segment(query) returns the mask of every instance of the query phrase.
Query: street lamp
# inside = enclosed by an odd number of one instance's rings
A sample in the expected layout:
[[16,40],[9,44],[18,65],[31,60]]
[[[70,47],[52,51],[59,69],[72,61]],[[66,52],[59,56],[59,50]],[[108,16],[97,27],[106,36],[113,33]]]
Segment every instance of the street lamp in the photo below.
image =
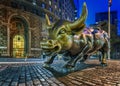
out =
[[[111,30],[110,32],[110,9],[112,1],[113,0],[109,0],[108,3],[108,29],[109,41],[109,45],[111,45],[110,42],[111,35],[110,34]],[[108,55],[108,59],[110,59],[110,52],[111,50],[109,48]],[[110,47],[111,49],[111,46]]]

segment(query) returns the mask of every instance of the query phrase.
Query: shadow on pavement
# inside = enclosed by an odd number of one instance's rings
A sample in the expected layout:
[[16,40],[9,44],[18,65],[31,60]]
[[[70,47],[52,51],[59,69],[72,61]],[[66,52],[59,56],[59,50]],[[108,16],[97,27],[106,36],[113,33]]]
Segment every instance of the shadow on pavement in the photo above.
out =
[[[75,67],[76,68],[68,69],[67,69],[62,66],[58,66],[61,64],[55,64],[50,67],[51,68],[45,68],[48,70],[56,77],[60,77],[65,76],[71,73],[83,70],[89,68],[93,68],[101,65],[99,64],[91,64],[81,63],[77,63]],[[62,63],[61,65],[63,65]]]

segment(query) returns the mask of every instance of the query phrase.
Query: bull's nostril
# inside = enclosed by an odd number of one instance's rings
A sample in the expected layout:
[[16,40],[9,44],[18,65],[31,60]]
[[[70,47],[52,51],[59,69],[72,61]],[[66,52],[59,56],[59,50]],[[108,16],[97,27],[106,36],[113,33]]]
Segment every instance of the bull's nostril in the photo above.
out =
[[49,40],[48,43],[53,44],[53,41],[51,40]]

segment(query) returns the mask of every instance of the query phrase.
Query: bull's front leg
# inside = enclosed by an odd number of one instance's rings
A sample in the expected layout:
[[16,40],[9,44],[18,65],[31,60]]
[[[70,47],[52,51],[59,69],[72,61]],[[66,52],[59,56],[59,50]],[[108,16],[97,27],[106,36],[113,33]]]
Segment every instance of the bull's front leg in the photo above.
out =
[[88,57],[89,59],[90,55],[83,55],[83,57],[78,61],[81,62],[85,62],[87,59]]
[[71,64],[74,68],[75,66],[75,65],[78,60],[82,60],[84,56],[84,54],[89,50],[89,46],[87,45],[86,45],[80,54],[75,58]]
[[70,68],[75,67],[76,62],[79,60],[79,61],[83,59],[84,55],[86,55],[87,52],[92,48],[91,43],[92,42],[88,42],[88,44],[86,44],[82,50],[77,56],[77,57],[68,62],[65,66],[65,67]]
[[45,61],[43,66],[46,67],[50,67],[50,64],[52,64],[54,60],[55,56],[56,58],[56,53],[55,55],[50,55],[52,56],[48,57],[46,61]]
[[79,53],[76,58],[73,59],[68,62],[65,66],[67,68],[71,68],[75,67],[76,62],[81,59],[83,59],[83,57],[84,53],[88,51],[89,50],[89,46],[87,45],[83,48],[82,52]]

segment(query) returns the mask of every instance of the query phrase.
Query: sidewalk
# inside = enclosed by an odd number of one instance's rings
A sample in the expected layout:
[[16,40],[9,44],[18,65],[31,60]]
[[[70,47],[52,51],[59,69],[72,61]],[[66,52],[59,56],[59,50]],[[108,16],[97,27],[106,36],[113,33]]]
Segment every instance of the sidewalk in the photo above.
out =
[[43,63],[45,61],[41,58],[26,58],[28,59],[24,58],[0,58],[0,64],[21,64],[34,63]]

